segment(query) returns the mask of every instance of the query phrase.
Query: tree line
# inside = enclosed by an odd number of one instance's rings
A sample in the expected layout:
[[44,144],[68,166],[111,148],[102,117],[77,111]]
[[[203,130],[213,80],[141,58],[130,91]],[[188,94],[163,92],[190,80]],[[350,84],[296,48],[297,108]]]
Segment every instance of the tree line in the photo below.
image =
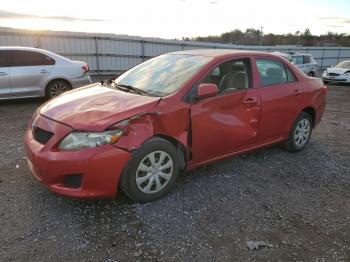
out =
[[281,34],[262,34],[262,30],[250,28],[244,32],[238,29],[228,32],[222,34],[217,36],[207,36],[203,37],[183,38],[183,40],[191,41],[208,42],[228,44],[247,45],[262,45],[266,46],[283,45],[291,45],[314,46],[339,46],[350,47],[350,34],[329,32],[327,34],[317,35],[313,35],[309,29],[305,29],[305,32],[296,31],[295,33]]

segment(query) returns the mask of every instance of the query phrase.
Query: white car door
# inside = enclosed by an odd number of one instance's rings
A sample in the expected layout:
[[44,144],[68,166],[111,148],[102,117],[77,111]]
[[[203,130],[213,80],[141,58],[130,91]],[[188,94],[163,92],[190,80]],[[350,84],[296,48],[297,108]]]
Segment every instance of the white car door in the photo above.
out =
[[10,96],[11,95],[10,90],[10,71],[9,67],[10,63],[10,52],[6,50],[0,50],[0,98],[5,98]]
[[10,83],[11,93],[13,97],[24,96],[40,96],[44,94],[45,84],[47,78],[54,66],[55,62],[52,58],[38,52],[33,51],[19,50],[12,50],[12,65],[10,69]]

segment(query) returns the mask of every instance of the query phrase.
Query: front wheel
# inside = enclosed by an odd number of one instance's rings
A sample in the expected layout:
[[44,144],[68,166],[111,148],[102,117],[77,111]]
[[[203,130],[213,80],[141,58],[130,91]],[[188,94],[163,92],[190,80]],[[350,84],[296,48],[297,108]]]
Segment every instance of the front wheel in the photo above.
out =
[[307,112],[302,112],[297,119],[289,133],[288,139],[284,142],[284,148],[288,151],[292,152],[296,152],[300,151],[305,148],[311,136],[313,123],[310,114],[306,113]]
[[177,151],[171,143],[161,138],[153,138],[148,141],[136,151],[124,170],[120,180],[120,187],[122,190],[128,197],[137,202],[146,202],[153,201],[162,197],[170,191],[178,176],[179,172],[179,160]]

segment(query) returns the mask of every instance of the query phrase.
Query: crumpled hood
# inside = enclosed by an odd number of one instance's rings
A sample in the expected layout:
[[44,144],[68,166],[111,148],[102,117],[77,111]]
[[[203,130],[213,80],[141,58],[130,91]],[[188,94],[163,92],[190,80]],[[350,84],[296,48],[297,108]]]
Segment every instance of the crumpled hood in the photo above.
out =
[[70,126],[76,130],[101,131],[118,122],[143,112],[147,112],[156,106],[158,102],[161,98],[157,97],[143,96],[116,90],[99,84],[95,84],[73,90],[62,95],[54,99],[49,101],[39,109],[39,113],[51,119],[65,124]]
[[327,68],[327,72],[330,73],[344,74],[344,73],[349,71],[350,73],[350,69],[342,68],[337,68],[333,67],[331,68]]

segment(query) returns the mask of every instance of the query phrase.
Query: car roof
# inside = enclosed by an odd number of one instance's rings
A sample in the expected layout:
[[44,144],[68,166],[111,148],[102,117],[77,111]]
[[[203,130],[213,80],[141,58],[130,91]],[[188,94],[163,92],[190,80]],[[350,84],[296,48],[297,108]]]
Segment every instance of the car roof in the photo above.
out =
[[308,53],[295,53],[291,54],[291,56],[312,56],[312,54]]
[[267,52],[251,51],[247,50],[229,49],[198,49],[194,50],[190,50],[180,51],[168,53],[168,54],[183,55],[205,56],[214,57],[230,56],[234,55],[238,56],[245,55],[249,56],[250,55],[267,55],[273,57],[281,57]]
[[69,59],[67,58],[52,52],[47,50],[33,47],[17,46],[0,46],[0,50],[15,50],[28,51],[32,51],[41,53],[55,58],[69,61]]
[[1,45],[0,50],[17,50],[34,51],[40,51],[40,52],[42,51],[47,52],[46,50],[33,47],[16,46],[2,46]]

